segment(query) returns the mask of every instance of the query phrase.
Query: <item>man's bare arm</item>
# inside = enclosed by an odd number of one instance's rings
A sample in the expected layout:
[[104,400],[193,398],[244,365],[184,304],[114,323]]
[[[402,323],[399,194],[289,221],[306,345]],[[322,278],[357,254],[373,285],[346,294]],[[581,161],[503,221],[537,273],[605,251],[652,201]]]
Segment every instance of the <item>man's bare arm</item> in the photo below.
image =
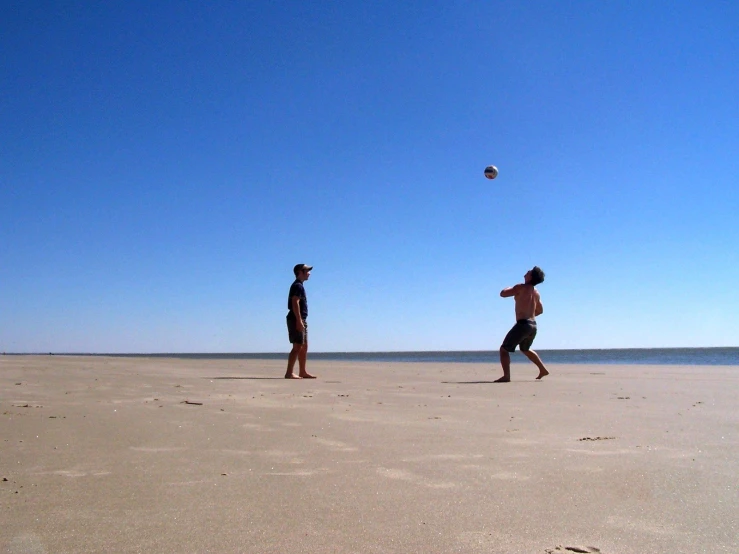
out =
[[515,296],[515,295],[520,287],[520,283],[511,287],[509,287],[504,289],[500,292],[500,296],[503,297],[508,297]]
[[537,301],[537,306],[535,312],[535,316],[539,316],[539,315],[543,314],[543,306],[540,300]]
[[300,296],[292,296],[291,301],[292,311],[297,323],[297,327],[299,331],[304,331],[304,323],[301,316],[300,309]]

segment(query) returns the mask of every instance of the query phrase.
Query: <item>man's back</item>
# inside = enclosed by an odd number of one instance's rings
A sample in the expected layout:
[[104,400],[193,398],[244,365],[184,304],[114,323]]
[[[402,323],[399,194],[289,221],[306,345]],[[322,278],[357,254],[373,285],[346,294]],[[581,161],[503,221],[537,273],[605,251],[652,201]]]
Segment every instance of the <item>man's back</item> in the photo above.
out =
[[515,286],[515,311],[517,320],[528,319],[533,319],[542,313],[540,301],[540,295],[534,286],[529,284],[519,284]]

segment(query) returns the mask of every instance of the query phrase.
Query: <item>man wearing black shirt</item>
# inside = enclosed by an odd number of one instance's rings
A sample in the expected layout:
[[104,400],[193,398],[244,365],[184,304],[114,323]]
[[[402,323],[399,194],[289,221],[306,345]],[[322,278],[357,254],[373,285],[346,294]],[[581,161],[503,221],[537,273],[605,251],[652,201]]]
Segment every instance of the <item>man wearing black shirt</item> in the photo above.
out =
[[[288,313],[286,318],[289,337],[292,347],[288,360],[287,370],[285,375],[285,379],[314,378],[316,377],[306,372],[306,366],[308,343],[308,328],[307,324],[308,310],[307,300],[303,282],[309,279],[313,267],[305,264],[297,264],[294,268],[295,280],[290,288],[288,300]],[[297,359],[299,367],[299,376],[294,375],[293,370]]]

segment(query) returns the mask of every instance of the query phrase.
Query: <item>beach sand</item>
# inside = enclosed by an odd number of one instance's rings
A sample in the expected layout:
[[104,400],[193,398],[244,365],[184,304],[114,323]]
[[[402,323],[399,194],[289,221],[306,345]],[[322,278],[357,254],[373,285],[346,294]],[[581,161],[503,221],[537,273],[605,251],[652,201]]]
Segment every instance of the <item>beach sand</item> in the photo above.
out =
[[0,356],[0,552],[19,553],[236,553],[537,553],[600,552],[608,554],[739,552],[739,367],[550,365],[551,376],[538,382],[533,364],[513,363],[511,384],[492,384],[501,373],[498,363],[472,364],[308,362],[318,380],[284,380],[284,361],[42,356]]

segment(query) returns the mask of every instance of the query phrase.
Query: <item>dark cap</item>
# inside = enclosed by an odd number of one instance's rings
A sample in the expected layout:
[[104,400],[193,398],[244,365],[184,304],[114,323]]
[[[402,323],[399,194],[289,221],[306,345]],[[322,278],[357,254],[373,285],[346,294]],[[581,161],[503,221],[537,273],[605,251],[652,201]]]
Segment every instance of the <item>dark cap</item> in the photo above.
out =
[[294,266],[294,274],[297,275],[299,271],[303,270],[308,271],[312,270],[314,266],[310,266],[305,264],[298,264]]

